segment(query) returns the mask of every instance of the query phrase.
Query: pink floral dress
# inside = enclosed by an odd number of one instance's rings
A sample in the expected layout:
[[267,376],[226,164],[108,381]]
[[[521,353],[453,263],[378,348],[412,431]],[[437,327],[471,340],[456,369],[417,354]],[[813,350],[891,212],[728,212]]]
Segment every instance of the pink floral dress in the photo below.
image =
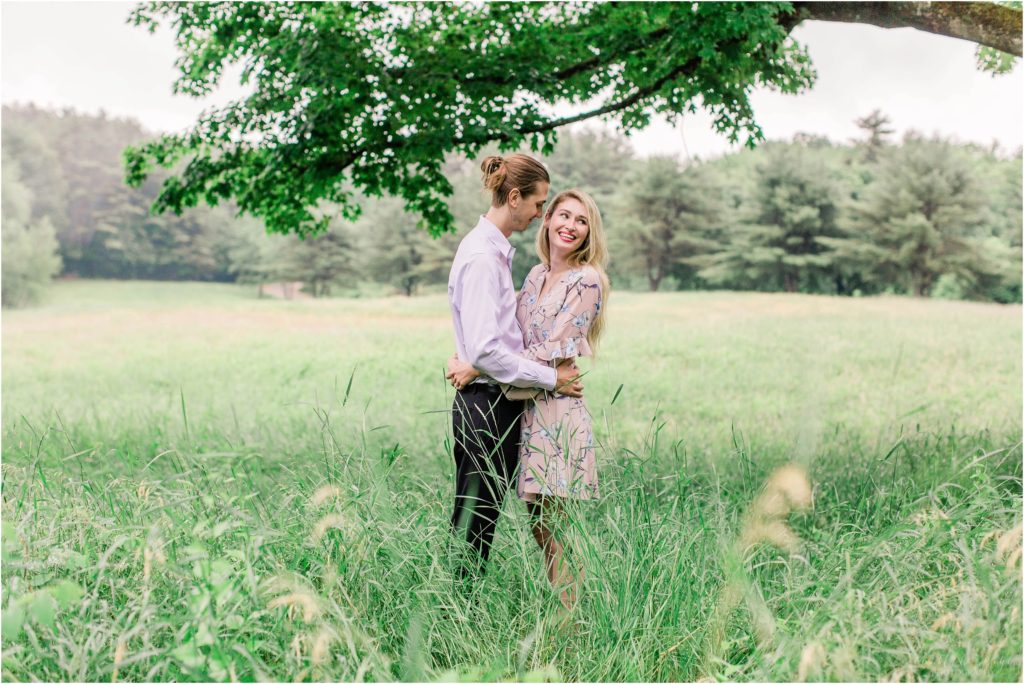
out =
[[[550,392],[542,392],[535,399],[527,401],[523,419],[517,492],[520,499],[532,501],[540,494],[586,499],[598,496],[594,441],[591,416],[582,398],[568,397]],[[586,266],[571,269],[540,298],[549,269],[545,264],[539,264],[530,271],[518,296],[517,317],[523,332],[527,358],[556,365],[559,359],[593,355],[586,337],[591,324],[600,310],[602,302],[600,281],[594,268]]]

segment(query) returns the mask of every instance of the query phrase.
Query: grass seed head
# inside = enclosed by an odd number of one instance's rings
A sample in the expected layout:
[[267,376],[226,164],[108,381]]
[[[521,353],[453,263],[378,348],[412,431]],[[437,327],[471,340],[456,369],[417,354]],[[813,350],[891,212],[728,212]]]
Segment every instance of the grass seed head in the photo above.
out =
[[314,527],[312,538],[313,543],[319,543],[329,529],[338,529],[345,530],[348,526],[348,522],[345,517],[337,513],[333,513],[325,516],[318,521]]
[[776,624],[775,619],[768,608],[762,605],[759,609],[755,610],[748,602],[748,608],[753,614],[752,618],[754,631],[757,642],[759,648],[765,651],[769,649],[774,639],[776,631]]
[[948,521],[949,517],[943,510],[934,507],[919,510],[910,517],[910,521],[918,527],[922,527],[939,520]]
[[857,674],[857,669],[855,663],[857,659],[857,648],[849,643],[844,643],[843,645],[831,650],[828,656],[830,664],[830,679],[841,681],[854,681],[858,679]]
[[324,663],[329,655],[330,647],[335,638],[333,633],[325,627],[320,629],[314,638],[311,650],[311,659],[314,665],[320,665]]
[[752,515],[760,519],[779,519],[784,518],[790,513],[790,506],[785,496],[780,492],[766,490],[757,497],[752,505],[751,510]]
[[1002,533],[998,536],[996,544],[996,554],[999,559],[1008,559],[1016,549],[1019,557],[1022,540],[1022,532],[1024,528],[1019,524],[1012,529]]
[[327,501],[338,497],[341,495],[341,491],[338,487],[331,485],[326,485],[317,489],[312,496],[310,500],[311,505],[315,507],[321,506]]
[[826,654],[823,646],[817,642],[811,642],[805,646],[802,652],[798,666],[797,681],[802,682],[806,682],[809,678],[818,679],[820,675],[822,665],[824,664],[826,658]]
[[792,511],[810,508],[813,503],[813,498],[811,484],[803,468],[792,463],[776,469],[768,478],[761,492],[751,505],[750,516],[754,518],[767,519],[783,519]]
[[879,681],[884,682],[917,682],[916,674],[918,667],[912,664],[907,664],[896,668],[886,675],[882,677]]
[[947,612],[935,620],[932,624],[930,628],[933,631],[938,631],[947,625],[953,623],[957,631],[959,631],[960,623],[952,612]]
[[288,606],[288,614],[290,618],[294,619],[296,612],[301,608],[303,621],[308,624],[317,618],[320,613],[320,608],[315,598],[307,593],[297,591],[286,595],[275,598],[269,602],[268,607],[272,609],[282,606]]
[[789,464],[776,469],[767,480],[765,492],[774,492],[784,496],[791,509],[802,510],[810,508],[813,503],[813,496],[811,484],[805,470],[799,466],[793,464]]
[[1022,549],[1019,547],[1012,551],[1006,560],[1006,569],[1005,573],[1007,576],[1011,576],[1018,572],[1017,568],[1021,559]]
[[770,520],[751,518],[744,527],[739,540],[741,548],[746,551],[762,543],[770,544],[782,550],[793,553],[799,550],[800,544],[800,539],[783,520]]

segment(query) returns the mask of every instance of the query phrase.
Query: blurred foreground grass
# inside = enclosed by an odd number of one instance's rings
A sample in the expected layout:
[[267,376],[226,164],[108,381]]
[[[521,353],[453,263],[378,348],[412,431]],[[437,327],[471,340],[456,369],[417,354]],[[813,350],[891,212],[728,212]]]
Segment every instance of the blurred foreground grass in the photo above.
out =
[[[1021,675],[1021,308],[969,303],[737,293],[613,294],[606,339],[584,382],[600,441],[601,501],[569,512],[565,531],[588,578],[572,627],[562,628],[520,505],[508,503],[488,573],[469,598],[454,587],[447,528],[452,482],[448,409],[453,395],[441,376],[453,340],[444,297],[295,301],[257,300],[252,289],[221,285],[81,282],[60,284],[47,307],[3,313],[3,675],[5,680],[212,679],[334,680],[555,678],[572,680],[791,679],[1019,680]],[[802,543],[794,553],[762,543],[730,566],[729,556],[747,508],[772,469],[788,461],[805,467],[814,485],[815,506],[788,519]],[[712,648],[710,630],[733,583],[745,597],[726,616],[722,643]]]

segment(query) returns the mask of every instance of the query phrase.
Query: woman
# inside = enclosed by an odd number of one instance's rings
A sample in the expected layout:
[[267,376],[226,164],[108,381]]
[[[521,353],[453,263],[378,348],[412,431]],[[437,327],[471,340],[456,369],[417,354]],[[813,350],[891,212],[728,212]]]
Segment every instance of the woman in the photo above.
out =
[[[561,191],[550,204],[535,245],[541,262],[530,271],[518,296],[517,318],[523,331],[527,358],[556,365],[560,360],[593,355],[604,323],[603,302],[609,291],[605,268],[607,251],[600,214],[592,197],[579,189]],[[564,547],[556,538],[548,524],[563,499],[590,499],[598,496],[592,420],[583,398],[568,397],[540,391],[528,404],[523,416],[517,494],[525,501],[534,521],[532,530],[535,540],[544,552],[548,579],[556,589],[562,588],[559,597],[564,607],[573,609],[580,578],[574,578],[564,561]],[[455,360],[450,367],[454,371],[453,384],[459,388],[480,375],[472,366]]]

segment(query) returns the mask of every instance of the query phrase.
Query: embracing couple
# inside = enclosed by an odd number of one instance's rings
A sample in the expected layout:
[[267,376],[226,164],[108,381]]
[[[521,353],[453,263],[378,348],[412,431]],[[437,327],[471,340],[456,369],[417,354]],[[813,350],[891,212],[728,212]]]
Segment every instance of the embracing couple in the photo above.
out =
[[[608,298],[608,281],[603,268],[607,255],[600,214],[592,197],[577,189],[560,192],[548,203],[550,178],[543,164],[525,154],[486,157],[481,166],[485,188],[491,192],[491,207],[459,245],[450,273],[448,291],[455,331],[456,353],[448,362],[447,378],[457,390],[453,406],[454,453],[456,481],[452,530],[471,545],[476,567],[485,567],[504,496],[513,485],[530,512],[533,536],[544,553],[546,573],[564,608],[573,609],[581,576],[574,576],[564,559],[565,548],[552,531],[560,500],[596,498],[597,484],[593,430],[575,358],[592,355],[604,321],[603,301]],[[541,262],[531,270],[517,296],[512,280],[511,263],[515,251],[508,240],[513,233],[524,232],[543,215],[535,246]]]

